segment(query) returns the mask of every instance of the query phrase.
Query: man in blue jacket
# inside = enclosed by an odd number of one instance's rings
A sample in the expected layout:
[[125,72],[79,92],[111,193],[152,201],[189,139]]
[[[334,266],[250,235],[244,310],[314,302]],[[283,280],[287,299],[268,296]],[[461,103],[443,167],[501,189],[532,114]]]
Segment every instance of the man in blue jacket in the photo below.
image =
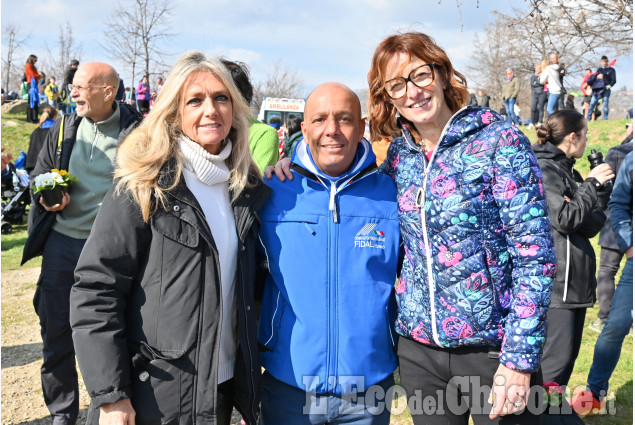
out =
[[618,173],[609,203],[612,225],[619,248],[625,254],[627,259],[613,298],[608,318],[596,343],[593,360],[587,380],[587,389],[578,393],[573,397],[571,405],[580,416],[584,416],[589,413],[603,413],[604,407],[604,400],[607,395],[609,384],[609,380],[619,360],[623,341],[633,324],[633,209],[633,151],[626,156]]
[[613,67],[608,66],[608,56],[602,56],[601,61],[601,67],[597,69],[596,73],[592,74],[587,80],[587,84],[592,87],[592,96],[587,116],[587,120],[590,121],[595,107],[601,97],[603,100],[602,107],[604,120],[608,120],[609,108],[609,98],[611,93],[610,89],[616,84],[616,73]]
[[363,138],[365,126],[358,97],[347,87],[333,82],[317,87],[307,99],[302,127],[304,141],[299,142],[292,160],[294,179],[283,183],[274,176],[268,183],[274,191],[261,211],[261,238],[265,248],[270,269],[264,292],[258,338],[267,350],[260,355],[266,371],[263,379],[262,419],[264,424],[316,424],[325,423],[388,424],[393,372],[397,364],[393,347],[391,311],[394,306],[393,288],[397,272],[400,239],[395,186],[391,179],[378,171],[370,143]]

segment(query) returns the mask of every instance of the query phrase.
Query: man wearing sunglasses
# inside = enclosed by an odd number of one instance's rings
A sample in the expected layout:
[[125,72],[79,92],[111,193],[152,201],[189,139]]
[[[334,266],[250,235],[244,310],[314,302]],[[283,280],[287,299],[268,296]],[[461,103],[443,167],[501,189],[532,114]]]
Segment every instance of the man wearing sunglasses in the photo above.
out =
[[77,105],[76,111],[57,122],[49,131],[33,172],[33,177],[55,169],[66,170],[77,178],[59,204],[46,205],[38,194],[34,195],[31,209],[33,216],[21,263],[42,254],[42,267],[34,299],[34,306],[40,320],[43,348],[43,360],[41,375],[44,398],[55,425],[74,425],[79,411],[79,393],[74,351],[69,320],[69,298],[74,279],[74,269],[104,196],[111,186],[116,149],[142,117],[132,108],[114,101],[119,82],[117,72],[109,64],[93,62],[80,66],[74,76],[70,96]]

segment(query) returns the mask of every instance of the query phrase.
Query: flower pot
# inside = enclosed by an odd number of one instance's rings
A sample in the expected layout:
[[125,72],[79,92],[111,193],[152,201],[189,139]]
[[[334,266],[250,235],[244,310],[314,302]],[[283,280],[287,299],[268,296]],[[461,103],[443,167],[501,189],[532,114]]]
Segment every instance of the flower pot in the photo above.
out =
[[57,204],[61,204],[63,197],[63,192],[62,187],[57,186],[52,189],[44,190],[39,192],[41,195],[44,203],[49,207],[51,207]]

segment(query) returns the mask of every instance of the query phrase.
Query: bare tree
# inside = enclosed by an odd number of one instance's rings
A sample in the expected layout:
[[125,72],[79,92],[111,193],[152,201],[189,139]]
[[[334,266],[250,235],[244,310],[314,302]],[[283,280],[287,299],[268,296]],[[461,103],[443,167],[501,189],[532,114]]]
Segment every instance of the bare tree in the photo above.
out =
[[498,107],[502,104],[502,99],[501,95],[504,82],[505,70],[508,68],[516,69],[513,63],[515,45],[507,40],[507,37],[500,37],[500,35],[506,28],[506,22],[503,16],[496,15],[493,21],[486,26],[482,35],[476,34],[474,41],[474,47],[471,58],[470,63],[467,67],[469,81],[475,83],[476,88],[484,90],[491,97],[490,106],[494,109]]
[[[487,24],[482,37],[477,36],[470,63],[468,67],[470,80],[476,82],[478,87],[488,92],[495,102],[493,106],[497,108],[502,104],[501,92],[504,81],[506,68],[512,68],[523,84],[517,102],[521,108],[528,108],[531,96],[527,77],[534,73],[534,66],[551,53],[558,53],[568,72],[564,82],[569,91],[578,90],[582,72],[585,68],[597,65],[600,53],[617,56],[632,51],[632,40],[628,41],[621,37],[625,27],[629,29],[632,38],[631,5],[627,6],[623,0],[526,0],[525,9],[515,9],[511,14],[494,13],[494,19]],[[602,23],[589,15],[593,13],[603,14]],[[622,9],[617,8],[616,4],[624,4]],[[615,30],[616,40],[611,39]],[[623,48],[630,43],[628,49]],[[624,12],[621,16],[619,10]]]
[[113,15],[112,24],[107,25],[104,31],[104,37],[107,43],[100,43],[103,48],[109,53],[110,57],[121,62],[125,68],[131,72],[131,86],[134,85],[137,67],[139,64],[139,58],[141,51],[141,42],[140,38],[136,36],[135,28],[129,26],[127,22],[123,22],[120,15],[124,9],[123,5],[119,4],[113,9],[117,11]]
[[304,85],[304,81],[296,71],[290,68],[280,60],[274,64],[273,70],[268,74],[265,82],[261,82],[254,85],[254,95],[251,107],[253,111],[258,112],[262,103],[264,97],[272,97],[297,98],[303,96]]
[[619,56],[631,54],[633,47],[633,0],[528,0],[530,7],[527,16],[532,17],[539,17],[544,26],[552,25],[554,16],[561,24],[564,23],[564,28],[558,28],[563,33],[580,41],[585,45],[585,51],[593,51],[596,55]]
[[73,33],[73,29],[69,21],[66,21],[64,25],[62,24],[59,25],[59,33],[55,49],[51,49],[47,43],[47,57],[43,64],[42,70],[49,76],[56,76],[57,80],[61,81],[66,67],[69,66],[71,59],[78,59],[81,63],[82,45],[75,40]]
[[4,89],[7,93],[11,84],[19,85],[20,72],[14,70],[15,62],[15,56],[18,50],[24,43],[29,36],[22,37],[18,25],[14,23],[9,23],[3,27],[2,33],[3,37],[4,45],[3,49],[5,54],[2,59],[3,66],[2,70],[4,74],[3,77]]
[[108,44],[103,45],[113,58],[121,60],[132,72],[132,82],[136,82],[136,70],[139,65],[144,75],[152,75],[152,67],[164,69],[165,65],[163,58],[166,50],[158,43],[173,35],[168,33],[170,12],[173,8],[172,0],[121,0],[116,5],[114,14],[109,18],[104,32]]

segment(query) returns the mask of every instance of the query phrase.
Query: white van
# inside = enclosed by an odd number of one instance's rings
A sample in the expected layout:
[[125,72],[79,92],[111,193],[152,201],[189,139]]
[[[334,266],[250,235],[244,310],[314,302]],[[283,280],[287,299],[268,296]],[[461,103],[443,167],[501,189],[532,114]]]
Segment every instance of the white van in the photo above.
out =
[[258,120],[265,123],[270,124],[271,119],[276,116],[280,119],[282,124],[284,124],[288,115],[298,115],[303,121],[305,101],[304,99],[296,99],[280,98],[264,97],[258,116]]

